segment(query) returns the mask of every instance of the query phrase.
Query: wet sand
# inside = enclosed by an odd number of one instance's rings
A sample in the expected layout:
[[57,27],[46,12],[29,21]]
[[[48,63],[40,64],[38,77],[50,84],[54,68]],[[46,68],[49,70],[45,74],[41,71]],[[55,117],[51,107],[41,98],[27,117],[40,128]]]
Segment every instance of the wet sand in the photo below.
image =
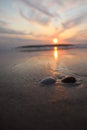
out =
[[[66,130],[80,129],[82,130],[87,128],[87,68],[86,70],[87,64],[87,50],[85,49],[80,49],[58,50],[54,49],[54,50],[47,51],[29,52],[22,52],[14,51],[4,53],[0,53],[0,108],[0,130],[52,130],[57,129],[62,130]],[[65,77],[67,75],[71,75],[77,78],[78,82],[80,82],[79,84],[74,86],[70,84],[71,85],[65,85],[61,83],[61,78]],[[57,81],[57,83],[53,85],[43,86],[40,85],[40,81],[46,77],[48,77],[50,76],[54,77]]]

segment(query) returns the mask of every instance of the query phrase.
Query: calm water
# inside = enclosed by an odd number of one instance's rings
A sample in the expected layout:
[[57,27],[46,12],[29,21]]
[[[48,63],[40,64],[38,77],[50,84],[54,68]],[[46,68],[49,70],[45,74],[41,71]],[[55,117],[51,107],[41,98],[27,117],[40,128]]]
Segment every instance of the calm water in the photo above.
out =
[[[55,128],[62,130],[67,128],[69,130],[73,129],[78,128],[82,129],[87,128],[86,121],[87,123],[87,49],[73,49],[59,50],[56,48],[52,49],[54,50],[44,51],[22,52],[21,52],[17,50],[6,52],[0,52],[0,107],[0,118],[1,124],[0,129],[5,130],[16,130],[20,129],[22,130],[26,129],[33,130],[37,128],[39,130],[44,130],[57,129]],[[44,87],[40,85],[40,81],[46,77],[48,77],[50,76],[54,77],[57,81],[57,83],[51,86],[44,86]],[[74,85],[70,84],[71,85],[65,85],[61,83],[61,79],[66,76],[72,76],[76,77],[77,81],[78,82]]]

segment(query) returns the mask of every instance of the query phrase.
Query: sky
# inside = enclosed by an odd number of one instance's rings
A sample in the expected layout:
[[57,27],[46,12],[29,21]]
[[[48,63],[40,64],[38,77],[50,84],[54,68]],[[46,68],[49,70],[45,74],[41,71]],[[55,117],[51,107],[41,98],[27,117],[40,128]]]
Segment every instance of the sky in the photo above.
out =
[[72,44],[86,44],[87,42],[87,0],[0,0],[0,45],[2,46],[15,45],[20,46],[18,45],[23,45],[42,44],[53,44],[52,39],[54,38],[58,38],[59,42],[59,44],[67,44],[65,43]]

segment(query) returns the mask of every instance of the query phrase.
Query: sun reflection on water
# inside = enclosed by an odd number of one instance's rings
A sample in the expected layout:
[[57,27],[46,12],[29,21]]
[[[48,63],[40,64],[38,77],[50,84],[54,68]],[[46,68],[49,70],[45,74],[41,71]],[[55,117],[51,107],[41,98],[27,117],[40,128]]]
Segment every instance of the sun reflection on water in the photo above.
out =
[[57,62],[58,60],[58,48],[56,47],[54,47],[54,57]]

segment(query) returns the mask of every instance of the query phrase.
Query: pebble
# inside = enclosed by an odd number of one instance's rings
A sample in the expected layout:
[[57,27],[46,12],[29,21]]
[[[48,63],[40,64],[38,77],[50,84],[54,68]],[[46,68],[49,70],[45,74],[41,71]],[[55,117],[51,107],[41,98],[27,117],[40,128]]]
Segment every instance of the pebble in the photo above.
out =
[[62,80],[63,83],[75,83],[76,82],[76,78],[71,76],[70,77],[66,77],[63,79]]
[[51,77],[47,77],[49,78],[46,78],[40,81],[42,82],[39,82],[43,85],[50,85],[55,83],[57,81],[53,78]]

